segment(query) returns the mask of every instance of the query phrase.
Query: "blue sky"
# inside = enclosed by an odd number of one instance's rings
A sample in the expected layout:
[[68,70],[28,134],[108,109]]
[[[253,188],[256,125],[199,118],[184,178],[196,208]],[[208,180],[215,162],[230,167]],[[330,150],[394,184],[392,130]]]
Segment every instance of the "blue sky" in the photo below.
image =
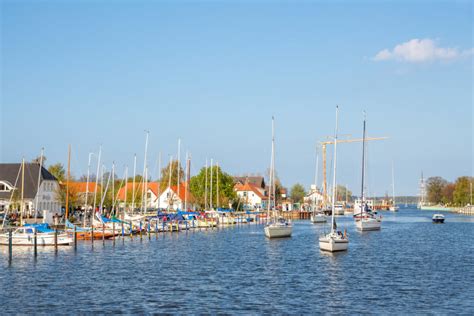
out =
[[[340,105],[340,133],[360,137],[362,133],[362,110],[367,112],[368,136],[389,136],[389,140],[370,143],[368,165],[369,192],[381,195],[391,190],[391,162],[395,165],[396,188],[397,194],[416,194],[421,170],[428,176],[440,175],[450,180],[473,172],[473,5],[470,1],[438,2],[428,1],[410,2],[306,1],[279,2],[261,1],[168,1],[75,1],[1,1],[1,112],[0,162],[10,162],[34,158],[44,146],[49,163],[67,161],[67,144],[72,144],[72,171],[76,177],[86,172],[88,155],[102,144],[104,161],[109,169],[114,160],[121,176],[124,165],[133,165],[133,154],[137,153],[141,171],[146,129],[150,131],[149,163],[151,172],[156,172],[157,153],[161,152],[165,161],[170,154],[176,155],[178,137],[182,138],[182,153],[191,152],[194,172],[211,156],[231,174],[264,173],[270,162],[271,136],[271,115],[276,118],[276,170],[285,186],[300,182],[307,186],[314,181],[315,143],[333,134],[335,104]],[[338,182],[359,193],[361,154],[361,144],[345,144],[338,147]]]

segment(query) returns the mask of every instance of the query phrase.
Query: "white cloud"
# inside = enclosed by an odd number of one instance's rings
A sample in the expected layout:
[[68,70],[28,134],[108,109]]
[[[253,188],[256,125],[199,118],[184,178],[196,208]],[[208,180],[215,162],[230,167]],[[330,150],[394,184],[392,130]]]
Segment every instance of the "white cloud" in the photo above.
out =
[[430,39],[413,39],[404,43],[396,45],[392,50],[384,49],[377,53],[374,57],[374,61],[379,61],[394,60],[402,62],[418,63],[429,62],[438,60],[447,61],[469,56],[474,55],[474,48],[461,51],[457,48],[443,47],[439,47],[435,41]]

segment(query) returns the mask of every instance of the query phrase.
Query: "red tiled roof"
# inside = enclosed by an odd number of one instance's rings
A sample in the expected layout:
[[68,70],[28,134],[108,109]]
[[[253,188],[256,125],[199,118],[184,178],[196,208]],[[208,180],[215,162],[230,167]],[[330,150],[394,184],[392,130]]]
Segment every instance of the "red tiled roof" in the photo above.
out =
[[[118,193],[118,199],[124,202],[125,198],[125,192],[127,189],[127,195],[131,194],[132,191],[133,193],[133,182],[129,182],[121,188],[120,189]],[[148,183],[147,184],[147,188],[153,192],[155,196],[158,196],[158,192],[160,183],[158,182],[150,182]],[[142,192],[143,188],[143,183],[137,182],[135,184],[135,192]]]
[[[88,192],[90,193],[95,191],[96,183],[94,182],[88,182],[90,183],[84,182],[69,182],[69,189],[74,192],[79,193],[86,193],[88,187]],[[97,186],[97,190],[99,191],[101,187],[99,183]]]
[[238,191],[249,191],[253,192],[262,199],[266,198],[265,197],[262,193],[257,187],[257,186],[250,184],[248,182],[244,184],[237,183],[234,187],[235,190]]
[[[186,187],[186,182],[185,184],[184,182],[180,184],[179,191],[179,199],[182,201],[184,201],[185,197]],[[173,186],[171,186],[171,190],[177,195],[178,192],[177,191],[178,187],[175,185]],[[188,188],[188,194],[187,198],[188,200],[192,200],[194,198]]]

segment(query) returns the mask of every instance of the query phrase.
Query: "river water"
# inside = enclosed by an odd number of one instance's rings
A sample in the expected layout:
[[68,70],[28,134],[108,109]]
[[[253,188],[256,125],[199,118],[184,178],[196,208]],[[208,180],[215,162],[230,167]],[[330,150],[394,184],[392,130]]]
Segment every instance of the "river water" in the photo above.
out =
[[151,237],[118,239],[114,241],[79,242],[76,251],[73,246],[59,248],[57,254],[52,248],[41,248],[35,260],[31,248],[16,248],[10,263],[7,247],[0,247],[0,314],[9,313],[25,314],[40,313],[48,314],[97,312],[108,313],[150,313],[311,314],[323,313],[338,314],[419,314],[474,314],[474,217],[446,213],[446,224],[431,224],[432,212],[402,209],[397,213],[384,212],[382,231],[358,233],[350,216],[336,218],[340,228],[347,228],[350,239],[349,251],[332,255],[319,251],[318,236],[329,228],[326,224],[312,224],[308,221],[295,221],[292,238],[273,240],[266,239],[261,225],[251,224],[219,229],[158,234]]

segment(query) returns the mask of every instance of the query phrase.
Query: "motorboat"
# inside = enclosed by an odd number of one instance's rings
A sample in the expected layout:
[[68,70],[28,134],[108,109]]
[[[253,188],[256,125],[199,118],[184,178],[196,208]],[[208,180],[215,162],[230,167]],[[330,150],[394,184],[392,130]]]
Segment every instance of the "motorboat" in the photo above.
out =
[[[69,237],[67,233],[62,232],[58,233],[54,230],[49,227],[45,222],[44,224],[26,224],[13,230],[12,235],[12,245],[17,246],[33,246],[35,242],[35,234],[36,236],[36,241],[37,245],[44,246],[69,245],[73,243],[73,239]],[[0,245],[9,245],[9,233],[0,234]]]
[[434,214],[432,218],[432,222],[435,223],[444,223],[445,219],[445,216],[441,214]]

